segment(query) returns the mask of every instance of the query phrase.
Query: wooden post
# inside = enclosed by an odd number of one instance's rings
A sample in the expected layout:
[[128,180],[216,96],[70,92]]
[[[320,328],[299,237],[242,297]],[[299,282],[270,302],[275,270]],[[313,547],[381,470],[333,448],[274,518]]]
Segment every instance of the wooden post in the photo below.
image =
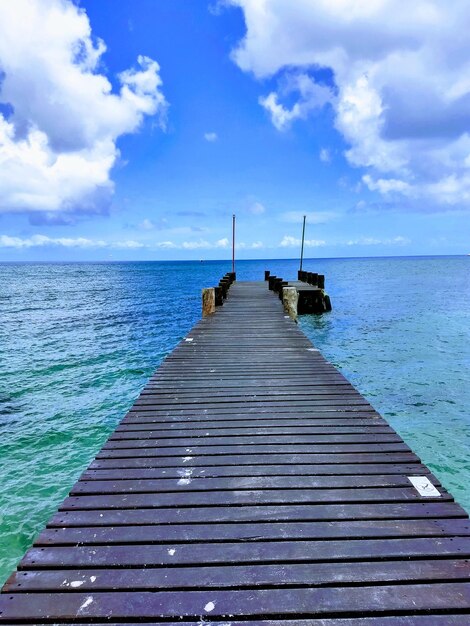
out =
[[288,288],[288,281],[283,281],[280,283],[279,292],[279,298],[282,302],[283,300],[283,291],[287,286]]
[[223,297],[225,300],[227,297],[228,290],[229,288],[229,284],[227,280],[225,279],[221,279],[219,283],[219,287],[221,288]]
[[223,304],[223,294],[222,289],[219,285],[214,288],[215,294],[215,306],[222,306]]
[[297,289],[294,287],[283,287],[283,301],[284,309],[289,316],[295,321],[297,321],[298,295]]
[[213,314],[215,311],[215,288],[204,288],[202,291],[202,311],[203,317]]
[[265,270],[264,275],[264,280],[267,281],[268,281],[270,276],[270,272],[269,270]]
[[317,284],[320,289],[324,289],[325,283],[325,276],[320,274],[318,274],[317,279]]
[[276,278],[273,284],[273,290],[275,293],[279,293],[283,279],[281,278]]

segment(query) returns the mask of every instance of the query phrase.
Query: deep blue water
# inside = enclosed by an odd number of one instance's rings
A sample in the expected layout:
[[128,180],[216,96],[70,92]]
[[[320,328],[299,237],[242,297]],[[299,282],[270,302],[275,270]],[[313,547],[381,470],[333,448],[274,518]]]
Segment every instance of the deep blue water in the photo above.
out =
[[[8,574],[143,387],[153,370],[200,317],[200,289],[214,284],[231,266],[225,262],[136,263],[0,264],[0,583]],[[420,257],[414,258],[333,259],[304,262],[304,269],[325,273],[327,290],[332,298],[333,312],[322,316],[303,316],[300,323],[303,330],[392,424],[453,493],[457,500],[470,510],[470,341],[470,257]],[[264,268],[287,279],[296,276],[297,261],[239,261],[236,272],[240,280],[262,279]]]

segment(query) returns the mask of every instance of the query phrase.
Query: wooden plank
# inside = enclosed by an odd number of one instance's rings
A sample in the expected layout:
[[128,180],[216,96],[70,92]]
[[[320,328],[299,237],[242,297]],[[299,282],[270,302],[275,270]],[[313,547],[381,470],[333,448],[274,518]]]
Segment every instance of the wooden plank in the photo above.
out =
[[374,442],[333,444],[325,442],[316,444],[294,444],[240,445],[226,445],[212,446],[192,445],[188,447],[150,447],[144,446],[124,449],[104,447],[96,458],[126,458],[149,457],[180,457],[184,460],[188,455],[199,456],[217,455],[221,456],[230,455],[270,455],[274,454],[278,455],[292,453],[299,455],[306,454],[313,454],[335,455],[339,453],[351,453],[404,452],[409,451],[408,445],[400,442],[394,443],[380,443]]
[[309,564],[293,563],[270,565],[227,565],[208,567],[182,567],[163,569],[153,568],[62,570],[32,570],[15,572],[6,583],[5,591],[9,593],[23,593],[33,591],[54,591],[58,589],[96,592],[118,589],[122,590],[191,589],[256,588],[270,586],[278,588],[289,586],[305,586],[307,580],[310,587],[355,583],[372,584],[398,581],[407,582],[422,582],[454,580],[466,581],[470,576],[470,562],[464,559],[445,559],[437,561],[433,560],[341,562],[335,563],[317,563],[314,568]]
[[97,546],[51,547],[33,547],[25,555],[19,565],[20,569],[84,567],[149,567],[206,564],[290,562],[305,562],[358,560],[424,558],[470,558],[470,537],[427,537],[425,538],[375,539],[358,539],[318,541],[281,541],[197,544],[174,543],[170,546],[166,545],[101,545],[98,550]]
[[[179,477],[172,479],[135,479],[122,477],[118,480],[79,480],[71,490],[71,495],[104,494],[125,494],[181,492],[203,491],[207,492],[224,491],[233,492],[243,490],[257,491],[262,490],[324,490],[353,488],[357,489],[410,487],[409,477],[403,474],[379,475],[290,476],[269,476],[225,477],[218,478],[204,477],[193,477],[191,470],[187,468]],[[439,485],[439,481],[429,473],[427,477],[432,484]]]
[[64,546],[83,545],[138,544],[185,542],[225,542],[229,536],[231,541],[260,541],[284,539],[321,539],[411,537],[470,536],[470,526],[468,519],[429,519],[413,520],[392,520],[317,522],[298,522],[294,523],[280,522],[260,523],[255,526],[251,523],[230,523],[165,526],[146,525],[120,527],[92,528],[52,528],[44,530],[35,541],[35,546],[58,545]]
[[168,481],[189,476],[193,479],[198,478],[214,478],[226,476],[234,477],[271,476],[339,476],[343,475],[358,476],[372,474],[382,475],[389,474],[422,475],[430,474],[428,468],[418,463],[389,464],[384,463],[380,464],[366,464],[362,465],[348,464],[298,465],[279,465],[219,466],[189,467],[190,473],[187,468],[177,467],[173,468],[101,469],[90,469],[85,471],[79,480],[94,481],[124,479],[164,479]]
[[[291,445],[300,446],[304,444],[327,444],[342,443],[346,444],[365,443],[379,443],[402,442],[401,438],[392,431],[381,432],[370,434],[327,434],[321,433],[313,435],[264,435],[260,437],[255,437],[251,435],[241,435],[234,437],[228,435],[221,437],[213,435],[208,435],[201,438],[193,438],[187,437],[183,444],[189,447],[201,447],[205,448],[214,447],[218,448],[232,446],[236,447],[278,445]],[[149,449],[154,447],[159,449],[174,448],[181,448],[182,444],[181,438],[154,438],[143,436],[136,439],[111,439],[103,446],[103,450],[113,450],[133,448],[144,448]]]
[[216,507],[155,508],[135,509],[92,509],[62,510],[53,516],[48,525],[50,527],[127,525],[168,524],[239,522],[247,521],[253,524],[268,521],[278,521],[361,520],[365,519],[376,520],[389,519],[466,518],[467,514],[462,508],[453,502],[441,501],[424,502],[416,500],[410,501],[387,503],[379,502],[354,504],[350,503],[311,505],[312,504],[250,505],[239,507],[222,506]]
[[3,595],[0,599],[1,618],[14,620],[33,618],[47,619],[51,620],[78,617],[82,619],[110,618],[125,619],[138,615],[144,619],[167,617],[177,619],[182,616],[195,618],[209,614],[210,618],[224,619],[231,616],[278,617],[312,614],[330,616],[345,614],[371,614],[409,611],[413,613],[452,609],[456,611],[470,609],[470,583],[460,582],[430,584],[409,584],[405,594],[401,585],[297,589],[255,590],[224,590],[173,592],[123,592],[97,592],[91,595],[82,592],[62,594],[54,593],[32,593]]
[[170,456],[166,457],[150,456],[139,457],[135,456],[116,458],[102,458],[100,454],[90,465],[90,469],[105,468],[134,468],[143,467],[147,468],[170,467],[184,468],[189,467],[253,466],[270,464],[277,467],[288,465],[319,464],[326,465],[348,463],[358,464],[412,462],[419,461],[418,457],[405,448],[397,451],[385,451],[381,449],[370,452],[337,452],[333,454],[317,453],[313,454],[305,453],[264,454],[213,455],[197,456],[188,455],[181,457]]
[[[247,504],[315,503],[364,502],[385,502],[418,500],[422,498],[415,488],[411,486],[375,489],[362,488],[358,489],[291,489],[286,493],[282,490],[263,490],[214,491],[209,495],[204,492],[184,491],[186,492],[103,495],[98,496],[92,495],[72,496],[65,499],[59,509],[61,510],[115,508],[138,508],[207,506],[216,507],[223,505],[232,506],[243,506]],[[439,500],[452,500],[452,496],[442,491]]]

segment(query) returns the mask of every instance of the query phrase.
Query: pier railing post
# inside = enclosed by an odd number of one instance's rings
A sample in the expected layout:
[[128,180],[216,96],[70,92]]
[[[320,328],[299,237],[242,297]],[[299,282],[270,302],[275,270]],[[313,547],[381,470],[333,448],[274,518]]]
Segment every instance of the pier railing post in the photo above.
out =
[[282,289],[282,298],[284,309],[289,316],[295,321],[297,321],[298,301],[298,293],[296,288],[287,286]]
[[215,299],[215,288],[204,288],[202,291],[202,311],[203,317],[205,317],[214,313],[215,313],[215,308],[216,304]]

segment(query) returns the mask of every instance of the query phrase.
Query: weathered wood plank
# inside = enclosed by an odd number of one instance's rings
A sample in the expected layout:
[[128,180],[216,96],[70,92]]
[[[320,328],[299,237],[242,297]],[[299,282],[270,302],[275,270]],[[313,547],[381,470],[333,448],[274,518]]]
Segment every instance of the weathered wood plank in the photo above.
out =
[[409,611],[413,613],[452,609],[456,611],[470,609],[470,583],[457,582],[431,584],[409,584],[405,593],[402,586],[388,586],[340,587],[300,589],[252,590],[218,590],[175,592],[171,591],[163,592],[97,592],[91,595],[82,592],[72,593],[32,593],[4,595],[0,598],[0,607],[3,619],[23,619],[33,618],[50,619],[79,618],[83,619],[110,618],[124,619],[138,615],[143,619],[167,617],[177,619],[182,616],[196,618],[207,614],[212,619],[223,619],[233,616],[274,617],[312,614],[330,616],[341,614],[358,615]]
[[115,545],[60,547],[33,547],[25,555],[19,565],[20,569],[84,567],[146,567],[209,564],[245,563],[303,562],[358,560],[424,558],[470,558],[470,537],[427,537],[422,538],[334,540],[322,541],[281,541],[197,544],[174,543],[170,546],[166,545]]
[[317,563],[314,568],[309,564],[239,565],[204,567],[184,567],[161,569],[97,569],[75,570],[32,570],[15,572],[7,582],[5,591],[21,593],[33,591],[54,591],[58,589],[88,591],[124,590],[185,589],[221,589],[229,587],[244,588],[299,586],[309,586],[313,587],[353,583],[370,584],[389,582],[467,580],[470,576],[470,562],[463,559],[445,559],[440,561],[429,560],[391,561],[380,562],[369,561],[340,563]]
[[453,502],[441,501],[424,502],[418,500],[414,501],[386,503],[380,502],[353,504],[349,503],[312,505],[308,504],[300,505],[293,504],[271,505],[248,505],[241,507],[220,506],[214,507],[157,508],[135,509],[84,509],[59,511],[49,522],[48,527],[129,525],[162,524],[177,524],[196,523],[201,524],[225,522],[246,522],[255,523],[276,521],[362,520],[366,519],[375,520],[390,519],[467,518],[466,512]]
[[77,545],[141,544],[183,542],[224,542],[229,536],[231,541],[261,541],[281,539],[320,539],[412,537],[470,536],[470,525],[468,519],[429,519],[419,520],[409,520],[355,521],[351,520],[336,522],[298,522],[294,523],[280,522],[261,523],[254,525],[250,523],[230,523],[197,525],[161,526],[136,526],[93,528],[79,528],[45,529],[35,541],[35,546],[58,545]]

